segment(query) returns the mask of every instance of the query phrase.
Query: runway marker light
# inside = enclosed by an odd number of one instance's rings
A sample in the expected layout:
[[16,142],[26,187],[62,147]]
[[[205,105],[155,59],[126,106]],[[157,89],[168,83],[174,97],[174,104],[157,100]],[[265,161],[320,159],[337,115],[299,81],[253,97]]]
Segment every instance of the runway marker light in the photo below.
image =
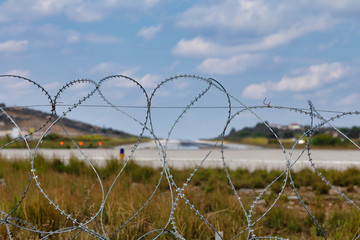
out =
[[124,159],[124,148],[120,148],[120,160],[123,161]]

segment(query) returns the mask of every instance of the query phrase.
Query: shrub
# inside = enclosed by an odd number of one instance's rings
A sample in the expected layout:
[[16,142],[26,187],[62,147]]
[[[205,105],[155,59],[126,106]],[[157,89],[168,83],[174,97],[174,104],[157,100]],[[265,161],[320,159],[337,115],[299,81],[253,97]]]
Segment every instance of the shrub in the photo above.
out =
[[318,195],[323,194],[328,194],[330,189],[330,186],[328,185],[324,182],[320,180],[321,181],[314,181],[312,185],[313,190],[315,190]]
[[68,167],[69,169],[69,173],[78,175],[82,172],[84,172],[85,168],[85,162],[83,161],[81,161],[77,159],[71,158],[69,161]]
[[54,140],[58,140],[62,138],[61,136],[55,133],[51,133],[47,135],[42,139],[44,140],[48,140],[52,141]]
[[54,171],[55,169],[55,171],[60,173],[64,172],[68,172],[69,170],[67,166],[60,160],[59,159],[55,159],[52,163],[51,165]]
[[122,165],[119,160],[115,159],[110,159],[112,160],[107,161],[105,166],[101,168],[98,168],[97,170],[99,174],[102,178],[107,178],[111,176],[113,174],[117,174],[120,170],[122,166]]
[[65,165],[61,160],[57,159],[53,160],[51,164],[51,168],[57,172],[62,173],[64,172],[70,174],[81,175],[79,174],[86,171],[85,163],[84,162],[74,158],[71,158],[68,165]]
[[296,187],[303,186],[311,186],[312,183],[313,185],[314,179],[314,174],[311,170],[306,168],[307,169],[303,169],[298,172],[294,173],[292,172],[293,181],[294,181]]
[[329,146],[327,145],[333,146],[337,146],[342,144],[342,141],[338,138],[328,134],[318,134],[320,135],[315,135],[312,139],[311,143],[315,146]]
[[301,233],[303,230],[302,221],[299,221],[298,217],[293,214],[287,209],[283,209],[276,207],[275,206],[265,217],[264,225],[270,229],[277,230],[275,231],[281,230],[285,230],[290,233]]

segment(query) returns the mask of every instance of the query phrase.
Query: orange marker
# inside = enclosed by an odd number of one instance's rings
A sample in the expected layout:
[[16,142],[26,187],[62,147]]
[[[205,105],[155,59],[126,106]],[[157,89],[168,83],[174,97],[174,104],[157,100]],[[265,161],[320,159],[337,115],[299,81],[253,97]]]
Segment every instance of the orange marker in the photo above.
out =
[[82,140],[80,143],[79,141],[79,145],[82,146],[83,144]]
[[60,141],[60,144],[61,146],[65,144],[64,143],[63,141]]
[[98,145],[101,146],[102,146],[102,142],[98,142]]

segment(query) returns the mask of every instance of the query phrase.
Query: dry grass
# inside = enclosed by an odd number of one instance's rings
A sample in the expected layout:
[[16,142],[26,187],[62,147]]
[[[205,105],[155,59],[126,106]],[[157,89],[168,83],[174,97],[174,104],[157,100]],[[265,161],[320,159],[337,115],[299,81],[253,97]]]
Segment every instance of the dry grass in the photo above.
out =
[[[36,160],[37,173],[43,189],[55,203],[78,220],[83,222],[89,220],[100,208],[102,196],[101,188],[93,171],[81,162],[73,160],[67,166],[58,161],[46,161],[41,157]],[[224,238],[229,239],[247,227],[245,216],[227,181],[224,171],[219,169],[200,169],[186,188],[185,195],[199,212],[218,230],[224,231]],[[329,239],[352,239],[359,233],[360,223],[359,211],[334,192],[322,184],[320,179],[308,169],[293,175],[294,180],[304,201],[323,227]],[[160,170],[140,166],[130,163],[118,180],[110,194],[103,211],[103,223],[106,231],[109,235],[130,218],[150,197],[160,177]],[[280,236],[295,239],[323,239],[316,227],[299,202],[291,197],[295,194],[288,185],[280,200],[266,216],[256,224],[255,230],[256,236]],[[116,234],[113,239],[135,239],[152,230],[164,227],[169,219],[171,204],[171,196],[167,180],[163,179],[158,190],[148,205],[129,223]],[[34,225],[39,229],[45,231],[54,231],[61,228],[74,226],[74,224],[52,206],[41,193],[33,181],[24,201],[12,216],[20,218]],[[26,187],[30,172],[30,164],[24,161],[8,162],[0,159],[0,177],[5,180],[7,186],[0,186],[0,210],[9,212],[20,199]],[[263,188],[277,176],[279,172],[268,172],[260,170],[251,173],[245,170],[231,171],[232,179],[247,210],[257,195],[258,190]],[[175,214],[178,231],[187,239],[214,239],[214,232],[192,209],[181,200]],[[359,181],[360,171],[356,169],[351,169],[345,172],[329,171],[323,173],[359,205],[360,195]],[[280,184],[275,184],[264,196],[254,210],[253,219],[257,219],[270,207],[281,188]],[[113,159],[106,167],[98,169],[106,193],[122,165]],[[39,234],[11,227],[12,232],[16,239],[41,239]],[[190,174],[191,170],[172,170],[175,181],[179,187]],[[101,232],[99,216],[87,226],[100,234]],[[55,235],[49,239],[70,239],[77,231]],[[7,239],[7,232],[5,226],[0,225],[0,239]],[[91,235],[81,232],[76,239],[91,239]],[[159,239],[174,239],[168,233]],[[157,233],[148,235],[147,239],[152,239]],[[236,239],[246,239],[246,233]]]

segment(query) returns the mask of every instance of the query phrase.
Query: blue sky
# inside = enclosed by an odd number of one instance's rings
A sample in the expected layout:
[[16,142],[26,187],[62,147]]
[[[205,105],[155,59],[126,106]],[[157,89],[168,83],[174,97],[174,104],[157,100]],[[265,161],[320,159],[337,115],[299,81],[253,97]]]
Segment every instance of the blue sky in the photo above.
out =
[[[359,110],[360,94],[359,68],[360,10],[360,0],[269,1],[261,0],[192,1],[136,0],[132,1],[118,0],[31,0],[8,0],[0,2],[0,73],[20,75],[31,79],[41,84],[54,96],[59,88],[70,81],[83,78],[97,81],[109,75],[124,74],[140,82],[149,94],[157,84],[169,77],[180,74],[193,74],[218,80],[228,92],[248,106],[261,105],[265,97],[271,104],[295,107],[308,107],[307,100],[311,100],[318,109],[345,111]],[[184,116],[178,129],[174,130],[174,138],[214,137],[221,132],[226,120],[226,109],[194,109]],[[206,84],[192,80],[179,80],[163,87],[154,98],[154,106],[184,106],[206,88]],[[68,116],[102,126],[116,128],[136,134],[140,126],[114,110],[88,107],[75,110]],[[0,101],[10,105],[44,104],[45,98],[29,85],[15,79],[2,79],[2,88],[0,92]],[[120,81],[109,81],[103,88],[104,93],[115,105],[143,105],[145,101],[140,91],[128,82]],[[158,109],[153,112],[154,123],[158,135],[164,137],[181,111],[177,109]],[[265,111],[257,112],[262,119],[281,124],[293,122],[308,124],[310,120],[303,116],[285,111]],[[61,98],[64,104],[76,102],[89,92],[92,87],[79,84],[71,89]],[[215,89],[211,89],[197,106],[226,106],[226,97]],[[229,125],[237,129],[254,124],[259,121],[248,112],[240,115]],[[359,117],[353,116],[334,123],[339,126],[359,125]],[[145,114],[143,109],[123,109],[142,120]],[[104,104],[98,96],[94,96],[85,104]]]

